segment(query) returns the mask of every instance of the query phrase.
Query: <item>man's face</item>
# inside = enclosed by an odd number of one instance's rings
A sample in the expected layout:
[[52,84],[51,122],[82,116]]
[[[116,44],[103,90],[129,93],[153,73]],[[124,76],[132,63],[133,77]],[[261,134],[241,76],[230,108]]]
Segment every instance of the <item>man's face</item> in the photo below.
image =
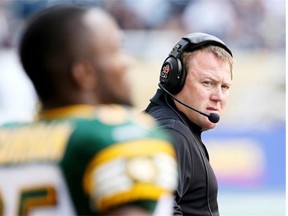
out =
[[99,100],[99,102],[104,104],[115,103],[130,105],[132,104],[131,89],[130,83],[128,81],[128,76],[127,72],[131,62],[130,63],[131,58],[122,51],[122,36],[120,31],[116,23],[111,19],[104,16],[101,21],[98,16],[98,20],[94,25],[98,27],[92,30],[95,32],[95,55],[94,60],[95,70],[97,74],[98,80],[97,85],[95,91]]
[[102,53],[102,56],[98,58],[98,70],[100,71],[99,76],[99,81],[98,83],[99,87],[97,91],[101,93],[102,103],[118,103],[128,105],[132,105],[131,94],[131,87],[128,78],[128,68],[130,64],[129,61],[130,60],[129,56],[125,55],[121,49],[119,33],[118,34],[119,37],[115,37],[117,32],[113,33],[111,31],[111,35],[109,35],[109,43],[105,45],[105,47]]
[[[211,113],[216,113],[221,116],[221,113],[226,104],[229,94],[229,89],[232,83],[231,77],[231,73],[229,63],[225,62],[218,58],[212,53],[205,51],[200,50],[193,53],[193,57],[189,60],[187,72],[187,75],[183,89],[176,95],[175,94],[176,98],[182,101],[188,105],[200,111],[208,114]],[[189,120],[200,126],[203,130],[207,130],[216,127],[216,124],[209,121],[207,117],[193,111],[176,102],[177,108],[187,116]]]

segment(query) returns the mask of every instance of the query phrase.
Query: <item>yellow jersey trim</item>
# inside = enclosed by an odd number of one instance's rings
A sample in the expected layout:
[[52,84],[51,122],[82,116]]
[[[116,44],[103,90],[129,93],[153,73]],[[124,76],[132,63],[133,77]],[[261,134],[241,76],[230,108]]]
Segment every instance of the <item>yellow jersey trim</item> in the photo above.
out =
[[41,112],[39,114],[38,118],[41,119],[53,120],[54,119],[60,118],[79,117],[90,117],[94,115],[95,113],[95,107],[93,106],[81,104],[77,105],[67,106],[64,107],[46,110],[44,110]]
[[96,204],[97,208],[101,211],[104,211],[113,207],[120,205],[124,203],[129,203],[135,201],[148,200],[157,201],[161,196],[169,194],[172,194],[172,191],[168,192],[167,190],[151,184],[144,184],[138,183],[132,187],[131,190],[120,193],[118,193],[112,196],[102,199],[98,200]]
[[169,142],[157,139],[153,139],[149,138],[151,139],[136,140],[132,140],[127,142],[124,142],[117,144],[105,149],[96,155],[96,156],[90,164],[90,166],[94,167],[111,160],[117,159],[115,158],[119,157],[126,157],[126,158],[138,156],[143,156],[152,155],[159,152],[163,152],[167,153],[172,156],[175,157],[175,153],[173,148]]

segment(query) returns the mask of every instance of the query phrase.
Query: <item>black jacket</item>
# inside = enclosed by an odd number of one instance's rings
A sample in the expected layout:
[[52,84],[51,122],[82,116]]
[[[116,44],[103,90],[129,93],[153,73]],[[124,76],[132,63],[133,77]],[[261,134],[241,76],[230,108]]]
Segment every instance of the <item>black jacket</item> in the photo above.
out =
[[156,95],[152,99],[145,111],[154,117],[170,134],[174,140],[178,160],[179,172],[179,179],[177,191],[175,193],[174,215],[212,216],[219,216],[217,200],[217,193],[218,189],[216,177],[209,162],[209,156],[205,146],[204,145],[201,140],[201,128],[188,120],[181,112],[176,109],[175,105],[170,96],[169,96],[158,88]]

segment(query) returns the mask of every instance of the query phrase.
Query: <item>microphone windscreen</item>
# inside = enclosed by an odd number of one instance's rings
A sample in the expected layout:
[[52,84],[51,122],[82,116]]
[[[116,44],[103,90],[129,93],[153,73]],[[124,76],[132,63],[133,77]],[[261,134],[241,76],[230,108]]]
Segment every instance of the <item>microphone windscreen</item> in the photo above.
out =
[[208,118],[212,123],[216,123],[220,120],[220,116],[218,114],[214,113],[210,113],[208,117]]

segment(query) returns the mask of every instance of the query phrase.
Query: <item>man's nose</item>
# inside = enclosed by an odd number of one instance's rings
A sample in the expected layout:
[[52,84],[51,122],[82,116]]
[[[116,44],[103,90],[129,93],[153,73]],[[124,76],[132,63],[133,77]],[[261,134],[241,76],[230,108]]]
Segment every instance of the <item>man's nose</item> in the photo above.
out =
[[211,95],[211,99],[215,101],[222,101],[222,100],[224,96],[224,94],[221,86],[218,86],[214,88],[212,93]]

